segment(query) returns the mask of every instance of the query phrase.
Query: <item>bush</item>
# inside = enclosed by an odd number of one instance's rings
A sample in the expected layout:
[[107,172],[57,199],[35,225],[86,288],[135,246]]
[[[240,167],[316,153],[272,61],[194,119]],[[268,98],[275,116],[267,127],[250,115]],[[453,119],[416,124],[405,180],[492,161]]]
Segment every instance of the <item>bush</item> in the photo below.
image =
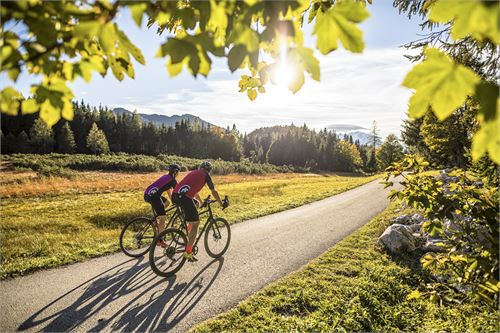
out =
[[[26,168],[43,173],[52,173],[57,172],[54,170],[63,169],[85,171],[112,171],[135,172],[147,172],[162,171],[166,170],[168,165],[174,163],[181,165],[181,171],[194,170],[199,166],[202,160],[171,155],[160,155],[156,157],[144,155],[134,155],[123,153],[100,155],[72,154],[58,154],[55,153],[47,155],[27,154],[16,154],[8,156],[3,156],[4,159],[10,161],[15,168]],[[212,161],[213,165],[213,174],[220,175],[232,173],[257,174],[297,172],[307,172],[306,168],[300,168],[289,166],[277,166],[270,164],[252,163],[247,160],[243,160],[239,162],[222,161],[221,159]]]
[[[428,164],[421,158],[410,154],[403,161],[388,168],[387,184],[391,185],[390,176],[403,176],[403,189],[399,191],[393,190],[389,196],[403,200],[407,205],[421,210],[428,219],[423,226],[424,231],[437,238],[441,238],[445,253],[428,253],[421,260],[423,266],[431,270],[452,289],[463,291],[464,295],[470,295],[478,298],[495,307],[498,306],[500,285],[499,278],[499,232],[500,218],[498,214],[498,182],[489,183],[487,178],[479,180],[469,172],[458,170],[449,174],[443,173],[440,179],[423,171]],[[437,290],[431,285],[425,293],[434,298],[448,299],[447,290]],[[420,295],[419,291],[415,291],[414,295]]]

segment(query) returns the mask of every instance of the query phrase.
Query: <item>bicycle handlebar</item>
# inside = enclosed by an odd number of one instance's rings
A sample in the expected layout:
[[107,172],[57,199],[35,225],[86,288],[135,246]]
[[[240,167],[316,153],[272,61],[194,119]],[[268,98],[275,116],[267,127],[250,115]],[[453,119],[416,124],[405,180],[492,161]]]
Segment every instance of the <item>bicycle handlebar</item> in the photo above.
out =
[[[199,207],[202,208],[206,207],[206,206],[211,204],[217,202],[217,200],[213,200],[211,199],[211,195],[208,195],[203,202],[203,204]],[[229,206],[229,200],[227,196],[227,194],[222,201],[223,202],[223,206],[222,210],[223,210]]]

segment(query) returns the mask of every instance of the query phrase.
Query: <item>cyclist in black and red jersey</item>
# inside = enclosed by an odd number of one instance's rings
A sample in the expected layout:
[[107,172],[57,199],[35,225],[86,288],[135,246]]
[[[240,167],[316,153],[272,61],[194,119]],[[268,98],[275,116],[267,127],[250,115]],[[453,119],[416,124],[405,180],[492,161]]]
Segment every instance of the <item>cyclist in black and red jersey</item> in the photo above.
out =
[[[167,218],[165,210],[165,206],[168,206],[168,200],[161,195],[166,191],[171,200],[171,191],[177,184],[176,177],[180,170],[180,166],[176,164],[173,164],[168,167],[168,174],[162,176],[146,188],[144,195],[144,200],[149,203],[150,203],[157,217],[158,232],[164,231]],[[159,240],[157,245],[165,247],[163,240]]]
[[192,252],[193,250],[193,244],[196,238],[199,222],[199,214],[196,206],[199,206],[202,201],[198,193],[206,183],[219,204],[224,207],[219,195],[215,188],[209,173],[212,169],[211,162],[203,161],[198,169],[190,172],[175,186],[172,196],[172,200],[176,203],[180,205],[184,213],[188,229],[188,243],[184,255],[189,261],[197,261]]

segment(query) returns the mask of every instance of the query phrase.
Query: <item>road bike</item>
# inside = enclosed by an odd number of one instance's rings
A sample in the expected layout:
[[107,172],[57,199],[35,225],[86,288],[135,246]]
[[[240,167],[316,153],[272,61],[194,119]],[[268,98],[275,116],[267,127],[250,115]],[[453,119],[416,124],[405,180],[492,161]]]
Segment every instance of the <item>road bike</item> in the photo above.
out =
[[[153,241],[158,234],[158,227],[156,222],[157,216],[153,208],[153,217],[137,217],[128,222],[123,228],[120,235],[119,242],[122,252],[128,256],[137,258],[145,255],[148,251],[151,244],[157,244]],[[170,208],[166,209],[166,215],[172,214],[166,224],[166,228],[170,228],[178,225],[182,227],[180,222],[182,213],[180,209],[177,205],[173,205]],[[162,201],[167,200],[162,197]]]
[[[187,259],[183,257],[187,243],[187,225],[183,215],[181,215],[181,228],[168,228],[157,235],[153,241],[153,244],[162,239],[166,243],[166,247],[154,246],[149,247],[149,259],[152,270],[158,275],[164,277],[168,277],[173,275],[181,269]],[[210,257],[215,258],[221,257],[228,249],[231,237],[231,232],[229,223],[224,218],[214,218],[211,206],[217,200],[211,200],[209,195],[200,207],[200,209],[207,208],[199,214],[209,213],[207,219],[203,225],[193,245],[193,253],[195,256],[198,252],[198,243],[203,236],[205,250]],[[224,209],[230,204],[227,196],[223,199]]]

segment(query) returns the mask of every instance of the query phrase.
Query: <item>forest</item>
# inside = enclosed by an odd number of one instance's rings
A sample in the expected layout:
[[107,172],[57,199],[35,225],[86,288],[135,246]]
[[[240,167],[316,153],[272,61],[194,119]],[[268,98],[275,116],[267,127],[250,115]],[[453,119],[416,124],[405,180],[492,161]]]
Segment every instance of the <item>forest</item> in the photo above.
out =
[[375,122],[372,129],[373,139],[371,144],[363,145],[348,135],[339,135],[332,131],[324,130],[316,131],[307,127],[294,125],[266,127],[255,130],[248,134],[241,134],[235,126],[226,129],[216,126],[203,126],[199,124],[182,121],[171,127],[142,121],[137,113],[129,114],[116,114],[110,108],[102,106],[94,107],[82,101],[73,103],[75,114],[73,121],[61,120],[51,128],[34,115],[11,116],[2,114],[2,154],[23,153],[48,154],[53,152],[67,154],[93,154],[124,153],[157,156],[161,154],[181,156],[200,159],[204,158],[238,162],[244,159],[256,163],[268,163],[280,166],[292,166],[306,170],[353,172],[373,172],[384,169],[402,156],[403,148],[395,135],[389,135],[382,146]]

